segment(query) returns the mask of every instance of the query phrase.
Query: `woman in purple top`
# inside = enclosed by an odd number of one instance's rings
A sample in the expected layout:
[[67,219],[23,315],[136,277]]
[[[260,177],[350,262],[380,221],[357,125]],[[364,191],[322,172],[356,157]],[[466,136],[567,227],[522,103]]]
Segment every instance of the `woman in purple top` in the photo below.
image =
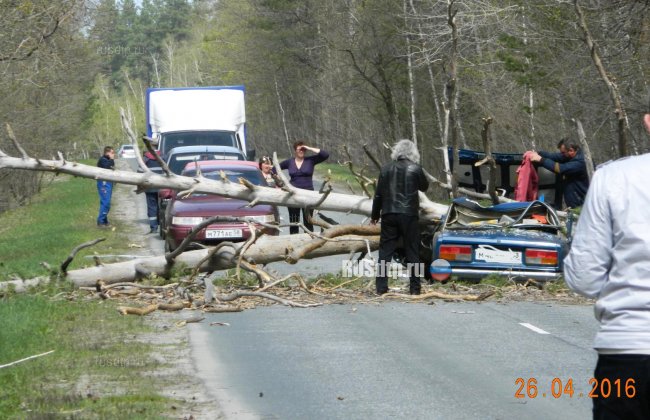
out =
[[[294,187],[309,190],[314,190],[312,177],[315,165],[325,161],[329,156],[328,152],[320,149],[307,146],[302,141],[298,141],[293,144],[294,152],[294,158],[286,159],[280,163],[281,169],[287,169],[290,177],[290,182]],[[300,215],[301,208],[288,207],[290,223],[299,223]],[[313,231],[313,225],[309,221],[313,214],[313,210],[309,210],[309,218],[307,215],[304,208],[302,209],[303,217],[303,223],[308,230]],[[299,233],[299,226],[290,226],[290,233],[293,234]],[[305,158],[305,152],[308,150],[317,154]]]

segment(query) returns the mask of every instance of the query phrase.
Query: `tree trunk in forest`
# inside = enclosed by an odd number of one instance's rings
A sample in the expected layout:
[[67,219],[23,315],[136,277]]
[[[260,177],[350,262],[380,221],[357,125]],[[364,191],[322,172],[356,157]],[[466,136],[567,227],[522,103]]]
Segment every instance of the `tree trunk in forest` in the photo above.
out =
[[618,147],[619,157],[623,157],[628,155],[627,144],[627,134],[628,128],[626,111],[624,107],[620,93],[613,77],[607,73],[603,64],[596,44],[591,34],[587,25],[585,16],[579,4],[578,0],[574,0],[575,9],[578,19],[578,23],[582,31],[585,38],[584,40],[589,50],[593,62],[601,78],[607,87],[614,106],[617,119]]
[[293,153],[292,147],[288,133],[284,109],[277,80],[277,76],[274,75],[275,90],[279,109],[281,119],[286,143],[289,154]]
[[492,118],[488,117],[483,119],[483,128],[481,134],[482,135],[483,145],[486,156],[485,158],[475,164],[475,166],[479,166],[487,162],[489,177],[488,175],[487,191],[493,204],[499,204],[499,198],[496,192],[496,179],[497,165],[491,153],[491,141],[490,126],[492,122]]
[[[413,73],[412,62],[412,53],[410,35],[408,32],[406,35],[407,57],[407,66],[409,90],[410,102],[411,135],[411,139],[417,147],[418,143],[417,136],[417,129],[415,109],[416,109],[416,102]],[[403,0],[403,5],[405,28],[407,28],[407,0]]]
[[456,94],[456,60],[458,45],[458,37],[455,16],[458,10],[454,10],[454,0],[448,0],[448,24],[451,28],[452,46],[449,63],[448,74],[448,79],[446,85],[446,98],[448,113],[448,118],[451,135],[453,155],[451,181],[453,199],[458,197],[459,169],[459,138],[458,131],[457,112],[455,100]]
[[588,174],[590,181],[593,177],[594,171],[594,167],[592,155],[586,137],[581,121],[577,119],[574,119],[578,136],[579,141],[582,148],[585,159],[585,163]]

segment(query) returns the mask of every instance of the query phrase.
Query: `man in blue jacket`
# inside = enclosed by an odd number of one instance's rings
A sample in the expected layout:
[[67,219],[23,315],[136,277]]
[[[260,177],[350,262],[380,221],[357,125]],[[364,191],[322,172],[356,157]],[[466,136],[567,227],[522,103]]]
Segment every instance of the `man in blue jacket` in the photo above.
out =
[[[546,152],[531,152],[530,157],[532,162],[539,162],[542,166],[558,175],[562,176],[563,191],[564,201],[567,207],[572,208],[580,207],[584,202],[589,186],[589,178],[583,153],[578,145],[570,143],[560,143],[560,152],[556,153]],[[562,153],[562,145],[566,149]]]
[[[98,227],[109,227],[110,225],[107,216],[110,210],[112,191],[113,186],[112,182],[103,180],[97,180],[97,186],[100,203],[99,212],[97,222]],[[109,146],[105,146],[103,154],[97,162],[97,167],[105,169],[114,169],[114,163],[115,153],[113,147]]]

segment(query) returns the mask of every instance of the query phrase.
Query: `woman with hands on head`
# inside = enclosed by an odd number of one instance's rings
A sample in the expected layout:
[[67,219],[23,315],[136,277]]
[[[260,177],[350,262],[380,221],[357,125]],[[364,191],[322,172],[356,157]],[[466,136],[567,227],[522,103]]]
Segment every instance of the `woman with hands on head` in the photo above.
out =
[[[297,188],[309,190],[314,190],[313,183],[314,166],[328,159],[329,155],[327,151],[321,149],[308,146],[302,141],[296,141],[293,145],[294,157],[285,160],[280,163],[280,168],[288,170],[291,185]],[[292,207],[288,207],[290,223],[299,223],[301,208]],[[303,223],[308,230],[313,231],[313,224],[308,222],[314,213],[311,209],[308,216],[303,207],[302,211],[303,217]],[[295,234],[299,233],[299,226],[290,226],[290,233]],[[306,156],[307,151],[314,153],[314,155]]]

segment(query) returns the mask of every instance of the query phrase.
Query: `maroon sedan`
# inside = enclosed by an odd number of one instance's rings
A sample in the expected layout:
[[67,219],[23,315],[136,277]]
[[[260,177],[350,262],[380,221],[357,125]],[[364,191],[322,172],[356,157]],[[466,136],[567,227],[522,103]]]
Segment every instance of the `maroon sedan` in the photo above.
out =
[[[192,228],[210,217],[217,216],[245,217],[254,222],[272,224],[279,222],[279,215],[276,207],[269,205],[257,205],[251,208],[245,207],[250,203],[246,201],[209,194],[193,194],[189,197],[181,199],[174,194],[166,212],[166,250],[171,251],[177,248],[189,233]],[[197,163],[204,178],[220,180],[222,171],[231,182],[239,182],[239,178],[243,178],[255,185],[266,186],[265,178],[255,162],[241,161],[204,161],[188,163],[181,175],[186,176],[195,176]],[[204,244],[213,244],[222,241],[242,241],[248,239],[251,234],[248,224],[241,222],[218,222],[210,225],[196,234],[192,242]],[[258,224],[266,234],[277,235],[280,231],[270,228],[263,228]]]

